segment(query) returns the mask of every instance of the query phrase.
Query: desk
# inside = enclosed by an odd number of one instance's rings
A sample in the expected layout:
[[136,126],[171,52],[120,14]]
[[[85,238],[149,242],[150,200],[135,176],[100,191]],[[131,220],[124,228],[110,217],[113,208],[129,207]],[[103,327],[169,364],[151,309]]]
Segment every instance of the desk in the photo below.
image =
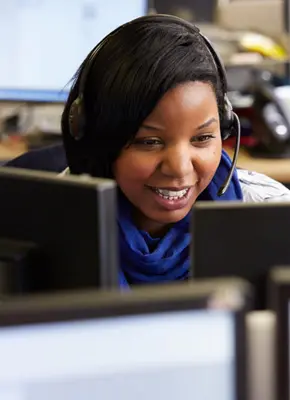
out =
[[[239,154],[237,166],[241,168],[246,169],[257,172],[262,173],[272,178],[289,186],[290,184],[290,158],[278,159],[272,159],[254,158],[248,155],[245,150],[241,149]],[[225,148],[228,154],[232,157],[234,150]]]

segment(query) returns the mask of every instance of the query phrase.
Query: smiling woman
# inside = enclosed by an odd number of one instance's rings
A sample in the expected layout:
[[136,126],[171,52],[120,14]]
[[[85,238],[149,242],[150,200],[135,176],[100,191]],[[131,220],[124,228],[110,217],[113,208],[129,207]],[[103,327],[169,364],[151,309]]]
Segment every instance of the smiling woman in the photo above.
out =
[[122,150],[114,165],[114,175],[119,187],[136,209],[135,220],[139,228],[148,232],[152,235],[160,234],[166,225],[178,222],[186,216],[199,195],[210,183],[219,165],[221,156],[221,138],[217,103],[215,94],[210,84],[199,82],[187,82],[169,90],[157,104],[154,109],[144,121],[131,143]]
[[[87,173],[93,176],[115,179],[118,185],[118,215],[120,254],[120,283],[122,287],[134,284],[182,280],[188,278],[190,237],[189,228],[190,210],[196,201],[236,200],[249,201],[290,200],[289,191],[278,183],[262,175],[235,170],[229,157],[222,149],[222,140],[232,133],[236,134],[238,122],[227,99],[226,76],[221,62],[209,43],[194,26],[176,17],[155,15],[136,19],[116,29],[94,48],[77,71],[71,91],[62,116],[62,134],[70,173],[77,174]],[[230,184],[224,185],[225,179]]]

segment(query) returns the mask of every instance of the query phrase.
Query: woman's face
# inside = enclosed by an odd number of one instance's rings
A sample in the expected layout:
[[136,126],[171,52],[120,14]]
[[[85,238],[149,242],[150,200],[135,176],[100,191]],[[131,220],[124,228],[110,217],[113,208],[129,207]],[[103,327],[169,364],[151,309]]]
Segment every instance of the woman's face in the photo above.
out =
[[217,103],[215,95],[210,85],[202,82],[188,82],[168,91],[158,103],[152,113],[146,118],[129,147],[124,148],[114,165],[115,178],[119,187],[136,209],[136,223],[139,228],[154,235],[160,233],[169,224],[178,222],[187,215],[200,194],[210,183],[219,165],[222,147]]

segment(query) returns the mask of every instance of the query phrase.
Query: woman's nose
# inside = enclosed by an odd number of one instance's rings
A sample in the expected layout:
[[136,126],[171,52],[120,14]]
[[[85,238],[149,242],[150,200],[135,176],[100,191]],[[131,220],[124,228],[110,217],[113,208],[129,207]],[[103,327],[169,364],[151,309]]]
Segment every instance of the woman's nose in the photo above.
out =
[[192,157],[192,153],[185,149],[179,148],[181,149],[176,149],[168,150],[165,154],[161,166],[161,170],[163,174],[177,179],[182,179],[188,175],[193,171]]

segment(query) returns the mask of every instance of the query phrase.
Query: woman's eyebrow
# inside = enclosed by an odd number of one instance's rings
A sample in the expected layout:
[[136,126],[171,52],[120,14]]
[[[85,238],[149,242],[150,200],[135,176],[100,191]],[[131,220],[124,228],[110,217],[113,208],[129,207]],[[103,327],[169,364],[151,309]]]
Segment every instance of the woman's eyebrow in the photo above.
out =
[[200,130],[209,126],[214,122],[218,122],[216,118],[213,117],[211,118],[196,128],[199,130]]
[[143,124],[141,125],[142,127],[143,128],[154,131],[159,131],[164,129],[161,127],[154,126],[146,124]]

